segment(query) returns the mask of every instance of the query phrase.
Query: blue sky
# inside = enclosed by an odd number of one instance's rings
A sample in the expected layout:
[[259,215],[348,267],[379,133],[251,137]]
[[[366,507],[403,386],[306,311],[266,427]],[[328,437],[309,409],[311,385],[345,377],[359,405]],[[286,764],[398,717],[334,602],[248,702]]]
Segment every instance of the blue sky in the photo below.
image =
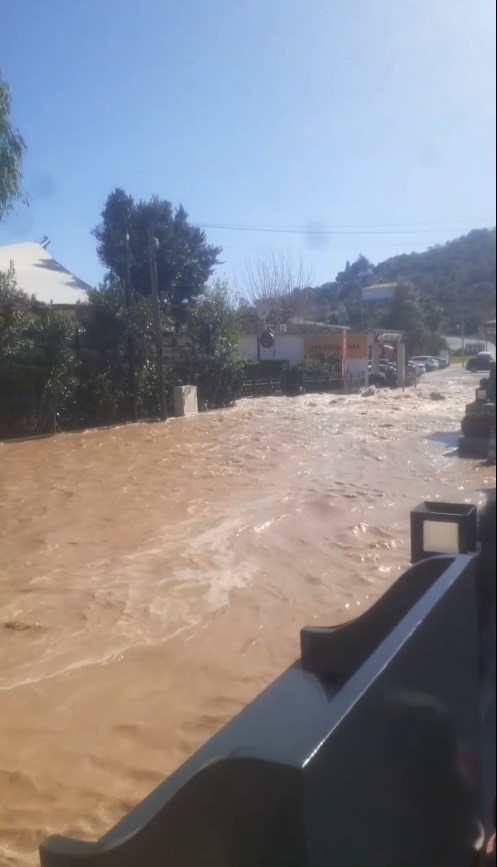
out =
[[[207,237],[224,248],[222,272],[231,278],[257,250],[291,249],[313,268],[316,283],[332,279],[345,262],[362,252],[375,262],[404,251],[420,250],[476,227],[495,225],[495,2],[487,0],[198,0],[0,0],[0,66],[12,89],[13,119],[28,144],[24,175],[32,206],[21,207],[0,228],[0,244],[51,237],[53,254],[88,283],[99,281],[101,274],[91,233],[109,191],[120,185],[137,198],[147,198],[154,193],[186,208],[193,222],[297,229],[288,233],[207,229]],[[326,229],[327,235],[306,234],[306,227]]]

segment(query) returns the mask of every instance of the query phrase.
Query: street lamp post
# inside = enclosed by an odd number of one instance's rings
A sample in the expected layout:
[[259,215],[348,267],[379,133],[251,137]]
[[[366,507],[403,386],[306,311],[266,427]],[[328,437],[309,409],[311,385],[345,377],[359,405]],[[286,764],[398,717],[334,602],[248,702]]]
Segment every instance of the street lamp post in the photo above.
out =
[[152,303],[156,349],[156,369],[159,386],[160,408],[160,419],[164,421],[167,417],[167,410],[164,378],[163,361],[162,331],[161,322],[160,304],[158,290],[156,251],[159,245],[158,239],[153,236],[151,227],[148,231],[149,249],[149,256],[151,287]]

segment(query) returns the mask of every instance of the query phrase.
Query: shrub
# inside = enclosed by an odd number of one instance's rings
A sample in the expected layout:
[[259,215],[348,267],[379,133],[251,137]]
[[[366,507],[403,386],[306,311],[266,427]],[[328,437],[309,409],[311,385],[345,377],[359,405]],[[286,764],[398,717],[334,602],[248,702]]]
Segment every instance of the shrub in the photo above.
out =
[[45,305],[36,304],[33,299],[17,289],[12,267],[7,274],[0,275],[0,436],[16,436],[53,431],[60,425],[72,402],[75,383],[75,362],[73,342],[74,325]]
[[285,361],[269,359],[271,360],[250,361],[245,363],[245,378],[251,380],[257,380],[278,379],[282,376],[284,371],[288,367],[289,362]]
[[289,395],[294,395],[299,393],[303,386],[306,379],[326,379],[329,384],[336,383],[340,380],[341,362],[340,358],[334,355],[324,355],[320,358],[309,358],[305,359],[301,362],[289,365],[282,371],[282,389],[284,394]]
[[284,395],[289,396],[295,396],[301,392],[303,381],[303,363],[289,364],[283,371],[282,376],[282,390]]

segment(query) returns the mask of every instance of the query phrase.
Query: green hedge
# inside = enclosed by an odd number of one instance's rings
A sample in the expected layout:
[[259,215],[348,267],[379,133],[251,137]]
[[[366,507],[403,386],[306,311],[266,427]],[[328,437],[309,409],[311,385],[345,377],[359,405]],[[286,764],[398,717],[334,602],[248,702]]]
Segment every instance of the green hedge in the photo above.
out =
[[245,363],[245,373],[246,379],[250,380],[254,379],[258,380],[277,379],[281,377],[284,369],[288,368],[289,364],[287,361],[273,360],[271,359]]

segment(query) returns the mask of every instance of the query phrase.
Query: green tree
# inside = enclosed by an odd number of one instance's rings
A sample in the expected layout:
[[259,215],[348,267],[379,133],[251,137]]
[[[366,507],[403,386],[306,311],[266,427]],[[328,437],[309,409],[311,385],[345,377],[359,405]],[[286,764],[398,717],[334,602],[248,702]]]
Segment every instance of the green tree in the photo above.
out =
[[203,293],[215,266],[219,261],[221,248],[208,244],[203,231],[189,223],[188,215],[182,206],[174,209],[170,202],[154,196],[148,201],[137,202],[120,188],[109,195],[101,214],[102,222],[92,231],[98,242],[97,252],[100,260],[112,276],[124,281],[126,274],[126,232],[129,236],[129,264],[132,289],[135,293],[146,296],[150,294],[149,237],[150,230],[158,242],[156,257],[159,294],[163,302],[167,302],[170,312],[176,323],[184,322],[188,304]]
[[32,347],[27,331],[28,327],[31,322],[31,300],[28,295],[17,288],[13,263],[6,273],[0,272],[0,436],[20,434],[25,431],[30,410],[30,394],[31,388],[26,363],[26,358]]
[[12,208],[13,202],[22,197],[21,182],[21,164],[25,149],[25,143],[19,131],[12,126],[10,119],[11,100],[9,87],[0,73],[0,222]]
[[475,334],[485,321],[495,317],[496,259],[496,229],[478,229],[442,245],[437,245],[423,252],[394,256],[374,266],[362,255],[352,264],[348,262],[344,270],[337,275],[335,283],[327,283],[310,291],[314,319],[329,318],[329,306],[334,306],[332,322],[338,322],[337,311],[342,305],[347,309],[348,323],[353,327],[374,327],[381,324],[386,312],[384,305],[365,305],[361,312],[361,288],[372,282],[394,281],[411,286],[416,293],[424,325],[429,333],[456,333],[464,317],[467,334]]
[[[127,309],[124,288],[118,281],[107,280],[101,288],[90,292],[88,303],[79,310],[81,329],[79,352],[80,359],[79,382],[76,399],[78,425],[115,423],[130,418],[130,395],[127,360],[127,338],[131,332],[135,343],[138,410],[139,417],[156,417],[159,412],[159,393],[155,363],[155,348],[151,298],[138,295]],[[188,347],[178,350],[164,365],[167,400],[171,411],[174,385],[193,384],[198,386],[200,404],[203,408],[227,405],[235,398],[244,375],[244,363],[236,354],[238,331],[238,311],[231,306],[226,284],[217,282],[200,297],[188,305],[186,321],[181,328],[182,335],[189,337]],[[168,319],[163,307],[163,324],[170,331],[174,323]]]
[[130,419],[132,415],[132,388],[130,383],[128,358],[129,336],[133,337],[135,356],[137,399],[137,409],[140,416],[154,416],[158,410],[158,391],[153,361],[155,352],[151,300],[142,296],[134,297],[128,308],[124,286],[116,279],[108,278],[101,287],[88,293],[88,303],[81,306],[78,312],[80,331],[78,350],[80,360],[79,379],[76,403],[79,424],[104,424]]
[[351,264],[348,260],[344,271],[337,274],[336,281],[341,287],[345,286],[356,281],[363,282],[369,278],[374,274],[374,268],[371,262],[361,253],[356,260]]
[[362,290],[363,286],[372,281],[373,267],[370,261],[364,256],[361,253],[356,260],[351,264],[347,261],[344,271],[337,274],[336,283],[338,290],[337,298],[346,311],[348,321],[352,327],[359,328],[364,324],[363,319],[364,312],[362,305]]
[[186,324],[191,346],[187,354],[184,354],[183,370],[178,372],[181,378],[188,380],[190,372],[198,389],[201,405],[207,407],[226,406],[233,401],[244,378],[244,362],[237,356],[237,342],[240,331],[240,322],[239,313],[231,304],[226,282],[217,280],[203,296],[190,306]]
[[7,272],[0,272],[0,357],[5,358],[11,351],[15,351],[16,342],[18,335],[18,330],[29,314],[34,301],[25,293],[17,288],[14,266],[12,262]]
[[431,331],[425,322],[422,305],[414,289],[407,284],[399,284],[394,296],[379,321],[380,326],[386,329],[405,331],[406,335],[406,343],[408,356],[427,354],[438,355],[440,349],[445,346],[445,342],[441,336]]
[[35,384],[33,406],[37,429],[55,431],[65,422],[72,401],[75,384],[74,323],[52,310],[50,306],[43,306],[38,309],[27,330],[28,336],[32,344],[32,350],[28,357],[33,369]]
[[419,297],[419,307],[424,322],[428,330],[434,333],[438,332],[443,325],[445,319],[444,312],[442,305],[436,301],[432,295],[424,293]]
[[387,329],[405,331],[408,350],[411,354],[415,351],[425,330],[421,309],[415,294],[408,285],[399,285],[392,300],[382,318],[381,325]]
[[445,330],[449,333],[456,333],[463,314],[466,321],[466,332],[473,335],[486,319],[492,318],[495,310],[496,264],[496,238],[495,229],[478,229],[443,245],[437,245],[421,253],[405,254],[393,257],[377,265],[375,271],[377,278],[384,280],[397,280],[410,283],[420,295],[430,299],[433,305],[440,308],[442,315],[438,322],[432,320],[432,325]]
[[73,324],[56,313],[49,307],[38,304],[25,293],[17,288],[14,270],[12,265],[8,272],[0,275],[0,435],[17,435],[55,430],[71,404],[75,382],[74,375]]

